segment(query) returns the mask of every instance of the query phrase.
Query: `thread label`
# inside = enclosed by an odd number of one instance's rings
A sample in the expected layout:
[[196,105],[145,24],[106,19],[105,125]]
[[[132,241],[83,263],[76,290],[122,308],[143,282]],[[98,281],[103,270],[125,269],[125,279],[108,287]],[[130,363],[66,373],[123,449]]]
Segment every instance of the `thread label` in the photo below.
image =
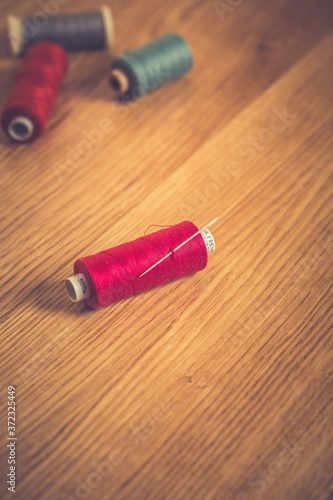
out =
[[77,302],[81,300],[86,299],[90,297],[90,289],[89,284],[84,275],[79,273],[69,278],[67,278],[65,283],[67,292],[70,298],[73,302]]
[[85,281],[81,276],[79,273],[78,275],[74,276],[76,277],[81,289],[81,293],[84,294],[86,294],[87,290],[87,286]]
[[207,228],[202,231],[201,231],[207,250],[208,253],[211,253],[215,251],[215,242],[213,236],[210,231]]

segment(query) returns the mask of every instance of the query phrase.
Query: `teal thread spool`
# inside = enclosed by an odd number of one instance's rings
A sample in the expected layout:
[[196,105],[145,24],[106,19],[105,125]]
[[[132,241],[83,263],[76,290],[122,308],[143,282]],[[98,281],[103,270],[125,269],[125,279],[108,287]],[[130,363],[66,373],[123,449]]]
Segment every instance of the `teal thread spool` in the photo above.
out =
[[180,77],[190,70],[193,64],[193,59],[191,49],[187,42],[178,34],[170,33],[147,44],[135,50],[127,52],[122,55],[115,58],[111,64],[110,84],[114,96],[126,100],[136,99],[150,92],[159,87]]

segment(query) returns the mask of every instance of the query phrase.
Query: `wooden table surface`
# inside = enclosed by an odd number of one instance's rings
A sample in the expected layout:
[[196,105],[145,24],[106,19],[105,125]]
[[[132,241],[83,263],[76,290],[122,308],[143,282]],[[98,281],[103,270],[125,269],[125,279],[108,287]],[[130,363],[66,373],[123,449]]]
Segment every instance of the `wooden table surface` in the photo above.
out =
[[[183,34],[192,46],[196,64],[187,76],[131,104],[112,102],[107,78],[110,55],[106,52],[70,54],[70,69],[43,137],[31,145],[13,145],[1,133],[2,291],[1,386],[1,499],[179,500],[332,500],[332,414],[331,293],[333,240],[332,231],[332,101],[333,3],[328,0],[233,1],[166,0],[162,2],[112,0],[118,54],[172,30]],[[220,220],[211,228],[217,245],[205,271],[95,312],[69,301],[63,285],[76,259],[140,237],[150,224],[172,225],[188,219],[200,227],[218,215]],[[8,492],[7,386],[16,387],[16,494]],[[1,107],[5,101],[21,61],[11,58],[4,43],[1,49]],[[42,9],[49,2],[3,1],[0,8],[4,42],[6,14],[26,15]],[[52,2],[63,12],[99,6],[97,1]]]

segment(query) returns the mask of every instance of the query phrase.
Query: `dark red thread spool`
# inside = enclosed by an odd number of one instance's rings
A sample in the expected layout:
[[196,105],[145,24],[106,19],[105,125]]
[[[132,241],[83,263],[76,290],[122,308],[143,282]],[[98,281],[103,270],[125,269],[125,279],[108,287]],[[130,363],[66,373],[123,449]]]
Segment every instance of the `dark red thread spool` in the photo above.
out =
[[2,113],[2,126],[7,135],[12,139],[18,142],[31,142],[35,140],[44,132],[46,124],[52,109],[68,67],[68,58],[66,53],[62,47],[51,42],[41,42],[35,44],[28,50],[12,88]]
[[92,256],[79,259],[74,264],[74,276],[66,280],[66,288],[71,300],[76,301],[84,299],[87,306],[93,309],[97,309],[186,276],[190,275],[205,268],[208,260],[208,251],[214,251],[214,240],[207,228],[204,233],[198,234],[153,269],[142,276],[140,275],[199,230],[192,222],[186,221],[177,225],[149,234],[131,242],[120,245]]

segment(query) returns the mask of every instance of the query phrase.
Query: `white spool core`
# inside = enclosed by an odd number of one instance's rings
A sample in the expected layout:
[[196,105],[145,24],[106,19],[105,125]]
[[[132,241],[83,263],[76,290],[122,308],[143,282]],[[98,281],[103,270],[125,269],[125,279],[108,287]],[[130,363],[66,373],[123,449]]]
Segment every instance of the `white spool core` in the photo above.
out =
[[79,273],[66,279],[65,283],[66,289],[70,299],[74,302],[77,302],[89,298],[91,294],[89,284],[87,280],[83,274]]
[[12,53],[14,56],[18,56],[22,53],[23,49],[23,29],[22,22],[21,18],[17,17],[18,16],[9,15],[7,18],[8,37]]
[[115,98],[123,95],[129,90],[130,86],[130,82],[126,74],[122,71],[118,69],[112,69],[110,75],[110,84],[112,93]]
[[103,19],[104,24],[105,36],[106,47],[108,47],[112,48],[112,47],[114,43],[114,26],[112,14],[111,10],[109,6],[104,5],[100,8]]
[[33,123],[29,118],[22,116],[18,116],[13,118],[9,124],[8,128],[8,132],[11,137],[16,140],[22,142],[27,141],[32,135],[34,131],[34,127]]

